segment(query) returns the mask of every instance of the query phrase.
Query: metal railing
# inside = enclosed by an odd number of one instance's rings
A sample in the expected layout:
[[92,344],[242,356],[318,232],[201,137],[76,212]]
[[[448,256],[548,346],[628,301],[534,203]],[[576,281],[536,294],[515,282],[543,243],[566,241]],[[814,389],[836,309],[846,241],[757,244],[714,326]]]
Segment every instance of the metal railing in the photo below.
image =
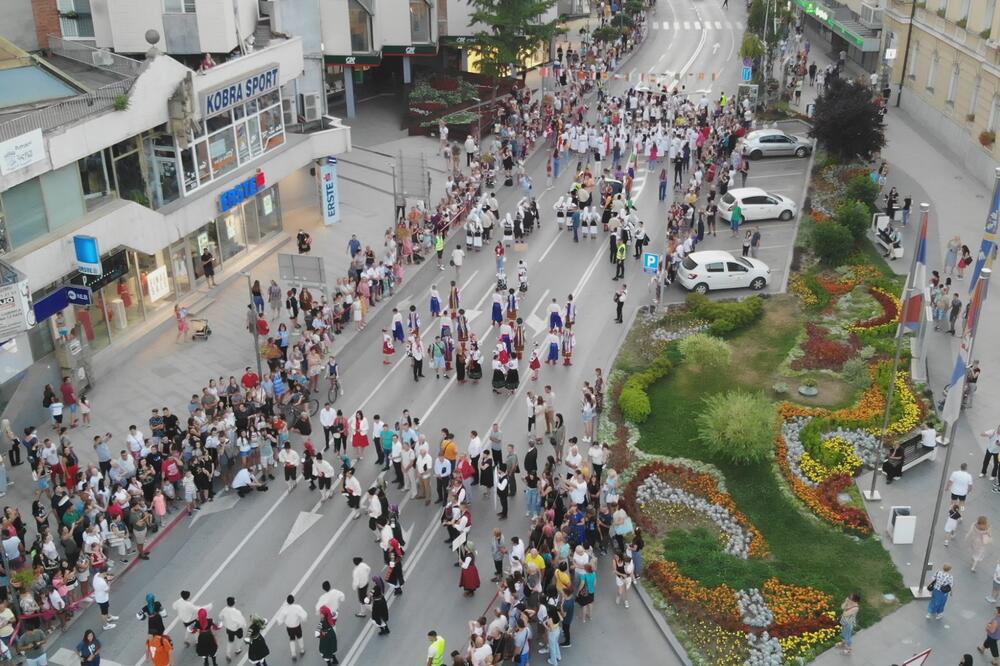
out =
[[55,55],[82,63],[88,66],[114,72],[124,77],[136,77],[140,73],[143,63],[139,61],[114,53],[106,49],[99,49],[78,41],[64,39],[57,35],[48,35],[48,50]]
[[24,115],[0,123],[0,142],[20,136],[36,129],[40,129],[44,132],[76,122],[87,116],[103,112],[114,107],[115,99],[121,95],[126,95],[134,82],[134,78],[127,78],[102,87],[90,93],[81,95],[52,105],[28,112]]

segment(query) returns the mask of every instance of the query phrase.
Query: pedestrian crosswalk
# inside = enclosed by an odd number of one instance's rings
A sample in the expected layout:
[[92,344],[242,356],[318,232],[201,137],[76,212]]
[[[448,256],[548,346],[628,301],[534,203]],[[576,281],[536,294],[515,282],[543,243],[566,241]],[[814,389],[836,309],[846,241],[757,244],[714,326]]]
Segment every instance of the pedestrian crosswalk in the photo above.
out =
[[716,21],[654,21],[649,24],[652,30],[698,31],[717,30],[734,30],[739,31],[744,29],[742,22]]

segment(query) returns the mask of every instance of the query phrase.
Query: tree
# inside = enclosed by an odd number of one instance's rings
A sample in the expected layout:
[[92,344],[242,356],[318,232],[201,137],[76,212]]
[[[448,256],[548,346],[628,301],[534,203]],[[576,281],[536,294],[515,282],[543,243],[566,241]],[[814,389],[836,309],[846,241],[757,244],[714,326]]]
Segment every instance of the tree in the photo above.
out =
[[743,40],[741,44],[739,54],[741,58],[749,58],[758,63],[763,58],[765,51],[765,46],[760,37],[748,31],[744,36]]
[[543,17],[556,5],[556,0],[468,0],[473,9],[469,26],[482,26],[474,36],[475,45],[470,49],[479,55],[481,72],[497,78],[516,75],[540,48],[548,50],[550,42],[557,32],[557,18],[543,23]]
[[869,161],[874,153],[882,149],[886,142],[878,108],[874,102],[872,89],[853,81],[846,81],[839,78],[827,79],[823,92],[816,100],[813,128],[809,132],[824,148],[844,162],[858,159]]
[[837,208],[834,217],[835,222],[849,230],[855,241],[863,239],[870,225],[871,212],[870,214],[867,207],[862,201],[850,200],[842,202]]
[[854,237],[847,228],[834,221],[818,222],[811,234],[812,249],[815,255],[824,263],[830,266],[840,266],[850,254],[854,246]]
[[847,183],[844,194],[846,199],[863,203],[867,208],[870,214],[874,214],[877,210],[876,205],[880,189],[877,183],[872,180],[870,176],[866,175],[858,175],[853,178]]

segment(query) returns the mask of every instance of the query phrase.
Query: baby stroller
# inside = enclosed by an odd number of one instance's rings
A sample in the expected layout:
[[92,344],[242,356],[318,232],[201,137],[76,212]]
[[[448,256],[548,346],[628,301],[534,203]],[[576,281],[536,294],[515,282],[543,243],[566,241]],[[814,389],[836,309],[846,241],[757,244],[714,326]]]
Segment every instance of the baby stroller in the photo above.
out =
[[191,335],[193,340],[200,340],[207,341],[212,332],[209,323],[207,319],[193,319],[190,321],[191,327]]

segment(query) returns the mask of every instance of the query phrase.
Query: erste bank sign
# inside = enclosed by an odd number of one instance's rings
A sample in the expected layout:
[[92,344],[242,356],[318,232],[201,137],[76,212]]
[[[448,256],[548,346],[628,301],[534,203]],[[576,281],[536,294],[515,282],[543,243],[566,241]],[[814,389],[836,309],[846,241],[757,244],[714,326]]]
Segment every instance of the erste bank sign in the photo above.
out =
[[280,84],[279,67],[276,63],[217,87],[201,93],[201,109],[203,117],[210,117],[226,111],[236,106],[277,89]]

